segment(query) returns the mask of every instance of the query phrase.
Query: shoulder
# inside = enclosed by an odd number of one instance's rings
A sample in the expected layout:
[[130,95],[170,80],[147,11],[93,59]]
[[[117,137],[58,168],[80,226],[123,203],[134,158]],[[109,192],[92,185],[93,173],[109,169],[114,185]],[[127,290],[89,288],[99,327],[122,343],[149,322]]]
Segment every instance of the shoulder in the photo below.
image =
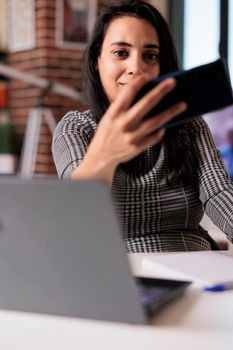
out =
[[82,112],[78,111],[70,111],[67,113],[65,115],[58,124],[59,125],[63,127],[68,126],[76,126],[89,125],[93,127],[97,127],[97,123],[93,114],[90,110],[87,110]]
[[97,123],[95,118],[93,114],[90,110],[87,110],[83,112],[77,111],[71,111],[66,114],[59,122],[56,127],[54,138],[58,137],[62,135],[71,134],[84,134],[93,135],[96,131],[97,127]]
[[188,123],[186,127],[189,134],[192,137],[193,141],[196,140],[196,142],[206,142],[209,144],[211,143],[213,146],[214,142],[212,134],[212,133],[207,123],[203,117],[201,116],[192,120],[192,121]]
[[186,129],[191,132],[196,133],[204,132],[208,131],[209,132],[210,130],[207,123],[202,116],[198,116],[200,117],[195,118],[186,125]]

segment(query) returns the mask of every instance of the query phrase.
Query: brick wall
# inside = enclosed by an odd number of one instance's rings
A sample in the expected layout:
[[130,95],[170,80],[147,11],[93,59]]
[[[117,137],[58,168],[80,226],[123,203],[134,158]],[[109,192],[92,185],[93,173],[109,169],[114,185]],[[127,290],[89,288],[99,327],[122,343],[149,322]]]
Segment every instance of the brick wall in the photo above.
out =
[[[82,69],[83,49],[70,49],[58,47],[56,40],[56,0],[35,0],[36,45],[34,49],[25,51],[15,52],[9,52],[8,57],[8,62],[10,66],[23,71],[28,72],[47,79],[65,84],[75,89],[82,90]],[[29,111],[37,102],[40,91],[37,87],[28,85],[27,83],[17,80],[11,80],[9,86],[9,104],[11,112],[12,120],[16,127],[16,141],[18,152],[20,153],[25,132]],[[35,174],[54,174],[56,173],[51,154],[51,135],[46,124],[43,119],[36,161]],[[48,94],[44,100],[50,106],[57,123],[68,110],[81,110],[85,109],[85,101],[75,101],[58,95]],[[109,3],[109,0],[98,0],[98,12]]]
[[[83,50],[59,48],[56,41],[56,0],[35,0],[36,41],[36,47],[32,50],[17,52],[9,52],[8,57],[8,62],[11,67],[54,81],[65,84],[73,88],[80,90],[82,89],[82,66]],[[31,86],[24,82],[17,80],[11,80],[9,87],[9,103],[11,110],[12,120],[16,127],[16,139],[17,147],[20,153],[29,111],[37,102],[40,91],[37,87]],[[35,174],[55,174],[55,169],[51,154],[51,135],[46,124],[43,120],[36,163]],[[51,109],[56,120],[59,121],[64,114],[69,110],[77,109],[82,110],[85,108],[85,101],[75,101],[68,98],[53,94],[48,94],[45,101]],[[108,1],[101,0],[98,4],[98,10],[104,6]]]

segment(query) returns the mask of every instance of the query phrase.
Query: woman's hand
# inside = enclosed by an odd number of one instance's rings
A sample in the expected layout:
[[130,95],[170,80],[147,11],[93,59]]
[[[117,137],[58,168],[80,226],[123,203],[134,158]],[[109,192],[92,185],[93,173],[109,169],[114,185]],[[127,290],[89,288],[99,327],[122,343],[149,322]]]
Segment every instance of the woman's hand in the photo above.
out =
[[83,161],[80,165],[73,173],[71,179],[103,179],[111,186],[115,170],[119,164],[130,160],[138,155],[142,152],[149,146],[159,143],[166,132],[162,126],[186,109],[186,103],[179,103],[156,115],[156,116],[146,119],[144,117],[162,98],[174,88],[176,84],[175,79],[170,78],[165,80],[158,85],[144,96],[130,108],[139,89],[150,79],[145,76],[136,76],[132,82],[121,90],[100,121],[96,134],[93,138]]

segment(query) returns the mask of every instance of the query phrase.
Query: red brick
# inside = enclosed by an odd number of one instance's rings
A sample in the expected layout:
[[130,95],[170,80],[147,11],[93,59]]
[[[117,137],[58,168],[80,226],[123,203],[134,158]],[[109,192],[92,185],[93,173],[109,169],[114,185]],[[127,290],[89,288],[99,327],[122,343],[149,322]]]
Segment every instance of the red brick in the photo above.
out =
[[[70,49],[58,46],[56,39],[56,0],[35,0],[36,12],[35,11],[36,21],[36,48],[28,51],[9,53],[8,57],[8,61],[11,66],[17,69],[54,81],[61,83],[74,88],[82,89],[82,71],[83,49]],[[35,105],[41,92],[41,90],[24,82],[16,80],[12,80],[9,84],[9,91],[12,120],[16,127],[16,135],[17,143],[22,143],[30,109]],[[55,174],[55,169],[51,154],[51,147],[52,137],[43,118],[42,122],[38,150],[36,169],[36,174]],[[51,94],[45,97],[45,102],[49,104],[54,117],[57,122],[70,110],[86,110],[85,101],[75,101],[62,96]],[[101,8],[109,2],[106,0],[100,0],[99,4]]]

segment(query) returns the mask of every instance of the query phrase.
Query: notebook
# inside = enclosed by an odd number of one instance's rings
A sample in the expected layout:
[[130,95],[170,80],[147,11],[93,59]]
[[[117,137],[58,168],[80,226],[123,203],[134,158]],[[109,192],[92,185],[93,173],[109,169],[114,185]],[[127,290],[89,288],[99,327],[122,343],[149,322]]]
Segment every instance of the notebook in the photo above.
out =
[[185,279],[196,283],[204,287],[210,287],[217,284],[224,284],[229,282],[233,282],[233,257],[225,251],[196,251],[194,252],[180,252],[144,257],[142,261],[142,267],[145,272],[153,271],[153,275],[165,278]]
[[190,283],[185,281],[173,281],[161,279],[149,279],[132,276],[127,256],[125,252],[118,224],[108,189],[102,183],[93,181],[63,182],[56,180],[23,180],[16,177],[0,178],[0,308],[3,309],[84,318],[139,324],[145,324],[150,322],[151,316],[166,303],[181,295]]

